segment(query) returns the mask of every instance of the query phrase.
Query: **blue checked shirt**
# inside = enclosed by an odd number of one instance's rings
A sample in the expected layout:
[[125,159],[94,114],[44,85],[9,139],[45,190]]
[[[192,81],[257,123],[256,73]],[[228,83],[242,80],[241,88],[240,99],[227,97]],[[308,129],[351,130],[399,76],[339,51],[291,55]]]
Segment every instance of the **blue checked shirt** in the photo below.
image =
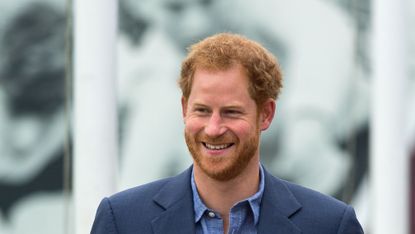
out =
[[[260,178],[259,189],[257,193],[250,197],[235,204],[230,210],[229,223],[229,234],[243,233],[244,234],[257,234],[257,225],[259,221],[260,206],[264,188],[264,174],[261,164],[260,166]],[[224,234],[223,225],[223,220],[219,213],[207,207],[200,198],[195,183],[193,170],[192,172],[191,183],[193,194],[196,234]]]

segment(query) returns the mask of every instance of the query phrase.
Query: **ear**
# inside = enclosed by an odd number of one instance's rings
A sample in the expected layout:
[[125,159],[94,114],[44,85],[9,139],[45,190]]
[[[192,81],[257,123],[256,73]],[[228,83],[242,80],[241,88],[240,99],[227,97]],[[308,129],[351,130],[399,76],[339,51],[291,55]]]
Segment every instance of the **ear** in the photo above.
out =
[[262,105],[262,109],[260,113],[260,127],[262,131],[266,130],[271,124],[274,117],[275,112],[276,108],[276,104],[274,99],[270,98]]
[[182,109],[182,113],[183,121],[186,117],[187,109],[187,103],[188,103],[186,98],[183,96],[182,95],[181,101]]

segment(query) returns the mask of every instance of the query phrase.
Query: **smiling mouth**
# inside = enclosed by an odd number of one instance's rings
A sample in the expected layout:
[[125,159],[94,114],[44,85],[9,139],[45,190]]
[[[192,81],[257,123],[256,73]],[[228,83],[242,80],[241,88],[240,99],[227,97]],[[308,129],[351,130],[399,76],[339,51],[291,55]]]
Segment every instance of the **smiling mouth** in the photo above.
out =
[[202,143],[204,146],[204,147],[210,150],[221,150],[229,148],[234,145],[234,143],[224,144],[217,144],[215,145],[204,142]]

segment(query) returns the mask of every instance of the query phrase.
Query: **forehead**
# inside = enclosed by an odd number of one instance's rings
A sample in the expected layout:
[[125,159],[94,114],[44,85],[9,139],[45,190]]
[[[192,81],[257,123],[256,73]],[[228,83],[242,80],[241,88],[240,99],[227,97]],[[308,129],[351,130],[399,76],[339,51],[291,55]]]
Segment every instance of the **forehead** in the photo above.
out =
[[211,83],[214,83],[218,82],[218,87],[220,87],[232,85],[236,85],[241,86],[239,85],[248,86],[248,78],[244,69],[241,65],[235,64],[223,69],[207,68],[197,68],[194,73],[193,80],[193,87],[196,83],[199,86],[207,85]]
[[234,100],[247,101],[252,100],[249,94],[248,89],[249,85],[248,78],[242,66],[238,65],[235,65],[230,68],[225,70],[216,70],[196,69],[193,79],[192,86],[189,98],[192,99],[197,99],[203,97],[209,99]]

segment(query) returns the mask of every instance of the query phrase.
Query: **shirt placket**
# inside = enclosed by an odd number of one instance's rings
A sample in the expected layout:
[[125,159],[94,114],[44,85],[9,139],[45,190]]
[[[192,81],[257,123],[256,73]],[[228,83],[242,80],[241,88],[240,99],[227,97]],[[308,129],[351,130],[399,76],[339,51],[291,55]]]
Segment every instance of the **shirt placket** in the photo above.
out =
[[246,201],[239,203],[233,207],[231,209],[229,221],[230,221],[229,226],[229,234],[234,234],[239,233],[240,228],[241,229],[247,214],[246,213],[248,207],[246,207]]
[[204,223],[205,224],[201,226],[206,228],[205,230],[203,227],[203,232],[206,233],[217,234],[223,234],[223,220],[220,216],[220,215],[211,210],[206,210],[203,216],[204,216],[202,220],[200,221]]

